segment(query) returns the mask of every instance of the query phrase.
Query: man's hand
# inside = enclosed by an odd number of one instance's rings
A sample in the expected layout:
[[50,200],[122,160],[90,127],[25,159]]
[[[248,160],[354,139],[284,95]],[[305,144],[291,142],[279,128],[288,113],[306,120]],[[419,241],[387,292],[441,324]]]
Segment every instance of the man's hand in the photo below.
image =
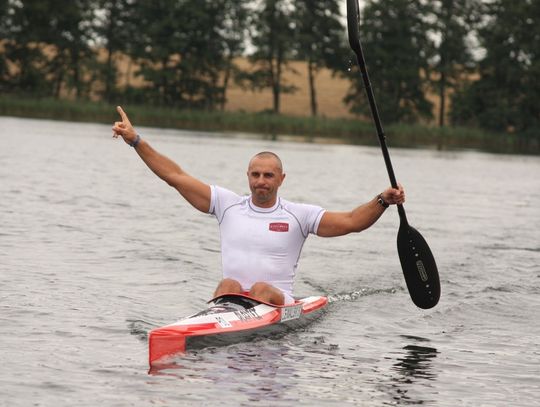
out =
[[405,201],[405,193],[402,185],[398,183],[398,188],[396,189],[390,187],[383,192],[382,192],[381,196],[384,201],[389,204],[403,204]]
[[127,115],[120,106],[117,106],[117,110],[122,120],[115,122],[112,128],[113,132],[113,137],[117,139],[120,135],[126,143],[131,145],[135,141],[137,137],[136,131],[129,120]]

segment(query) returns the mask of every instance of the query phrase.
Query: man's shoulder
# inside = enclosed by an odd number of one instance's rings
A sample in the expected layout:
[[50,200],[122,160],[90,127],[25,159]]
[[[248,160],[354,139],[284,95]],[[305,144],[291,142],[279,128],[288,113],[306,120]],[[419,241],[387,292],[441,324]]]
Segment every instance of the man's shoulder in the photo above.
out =
[[304,237],[307,237],[309,233],[316,233],[320,221],[325,211],[325,209],[317,205],[303,203],[293,202],[287,200],[281,199],[281,205],[282,209],[294,217],[301,227]]
[[283,209],[288,211],[295,212],[311,212],[313,211],[318,212],[324,209],[317,205],[310,204],[290,201],[282,198],[280,198],[280,203]]
[[248,195],[240,195],[233,191],[218,185],[211,185],[212,191],[216,196],[224,198],[236,200],[241,201],[248,200],[246,199],[250,196]]
[[210,213],[219,214],[223,214],[227,210],[232,207],[239,204],[245,203],[247,200],[247,196],[242,196],[226,188],[221,187],[216,185],[211,185],[211,209]]

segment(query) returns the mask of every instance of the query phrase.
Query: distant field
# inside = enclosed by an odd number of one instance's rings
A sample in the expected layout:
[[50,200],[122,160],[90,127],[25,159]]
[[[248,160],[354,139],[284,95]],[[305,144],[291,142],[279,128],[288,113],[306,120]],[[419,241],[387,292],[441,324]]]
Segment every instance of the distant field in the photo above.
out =
[[[342,102],[350,85],[349,81],[339,76],[335,76],[327,69],[321,69],[316,77],[316,88],[319,116],[331,118],[358,118],[350,113],[348,107]],[[284,74],[284,79],[288,84],[292,84],[299,89],[294,93],[281,95],[281,107],[280,112],[286,115],[299,116],[311,116],[307,67],[305,62],[291,62],[290,66],[297,74],[287,70]],[[248,112],[258,112],[272,109],[272,93],[269,88],[262,91],[254,91],[246,90],[231,82],[227,91],[226,111],[233,112],[243,111]],[[126,56],[122,56],[117,59],[119,70],[119,86],[124,86],[128,83],[132,86],[139,86],[143,84],[142,78],[132,75],[136,70],[136,66],[130,62]],[[428,94],[427,98],[434,104],[433,111],[435,119],[438,111],[438,98],[432,94]],[[249,67],[249,63],[245,58],[237,59],[237,64],[243,68]]]
[[[323,68],[316,77],[316,87],[319,115],[333,118],[344,117],[350,118],[354,117],[343,103],[343,99],[347,92],[350,83],[342,78],[332,77],[331,72]],[[311,114],[307,67],[305,62],[294,62],[289,65],[299,73],[286,72],[284,77],[287,82],[299,88],[294,94],[282,94],[281,101],[281,113],[297,116],[306,116]],[[226,110],[231,111],[237,111],[241,110],[249,112],[260,111],[272,108],[272,94],[270,89],[259,92],[246,91],[233,84],[228,91]],[[239,66],[247,66],[247,60],[239,61]]]
[[[333,77],[328,69],[322,69],[316,77],[316,86],[319,115],[331,118],[345,117],[350,119],[354,117],[343,103],[343,99],[349,86],[349,82],[341,78]],[[284,72],[284,79],[287,83],[292,84],[299,88],[294,94],[281,94],[281,113],[296,116],[307,116],[311,114],[306,62],[293,62],[289,64],[298,74],[291,72]],[[272,93],[270,89],[262,91],[252,91],[243,89],[231,81],[227,93],[226,110],[232,112],[240,111],[249,112],[258,112],[272,109]],[[138,68],[125,56],[119,56],[117,60],[119,71],[119,78],[118,85],[122,87],[128,84],[132,86],[140,86],[145,82],[134,74]],[[241,58],[236,61],[240,67],[245,68],[249,66],[247,59]],[[105,57],[101,54],[100,59]]]
[[[350,86],[350,82],[342,77],[335,76],[327,69],[321,69],[316,78],[316,88],[319,116],[331,118],[358,118],[358,116],[351,114],[348,107],[342,102]],[[294,94],[281,94],[281,113],[296,116],[311,116],[307,66],[305,62],[293,62],[289,65],[299,73],[286,72],[284,77],[287,82],[299,88]],[[259,92],[246,91],[232,83],[227,93],[226,111],[238,111],[255,112],[272,109],[272,94],[270,89]],[[433,105],[433,120],[424,124],[438,124],[439,98],[435,94],[429,93],[425,96]],[[241,66],[248,66],[247,60],[241,60],[237,62]],[[450,99],[447,97],[447,113],[450,107]],[[371,116],[366,120],[371,122]],[[376,89],[374,98],[377,99]],[[380,119],[384,122],[384,117]]]
[[[346,118],[353,119],[358,117],[350,113],[348,107],[342,102],[350,86],[349,81],[339,76],[335,76],[327,69],[321,69],[316,76],[315,81],[319,116],[330,118]],[[311,115],[307,67],[305,62],[292,62],[288,65],[297,73],[286,70],[283,75],[285,83],[295,85],[299,89],[294,93],[281,95],[280,112],[285,115],[305,117]],[[272,93],[269,88],[262,91],[254,91],[243,89],[231,81],[227,90],[227,102],[224,110],[231,112],[241,112],[254,113],[272,109]],[[126,86],[138,87],[144,84],[142,77],[135,75],[139,67],[125,54],[115,54],[114,59],[118,69],[117,86],[121,89]],[[103,87],[102,83],[96,82],[92,85],[91,100],[99,101],[98,93]],[[63,85],[61,91],[61,98],[71,100],[75,98],[74,90],[69,90]],[[438,111],[438,99],[432,94],[428,94],[427,98],[434,104],[433,113],[435,118]],[[248,69],[250,64],[246,58],[240,58],[236,62],[241,68]],[[103,62],[106,60],[105,50],[101,48],[98,52],[98,59]],[[46,46],[44,50],[46,54],[52,51]],[[370,117],[365,119],[370,122]],[[349,68],[344,66],[344,70]]]

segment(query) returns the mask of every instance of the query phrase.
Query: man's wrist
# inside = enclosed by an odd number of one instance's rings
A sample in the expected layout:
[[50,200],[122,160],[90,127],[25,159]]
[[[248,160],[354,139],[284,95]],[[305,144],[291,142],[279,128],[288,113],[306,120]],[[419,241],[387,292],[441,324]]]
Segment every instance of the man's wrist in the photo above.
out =
[[129,143],[130,146],[134,148],[136,148],[140,142],[141,140],[141,138],[139,134],[137,134],[135,140]]
[[378,204],[385,208],[385,209],[389,207],[389,203],[385,201],[383,197],[382,198],[382,193],[376,197]]

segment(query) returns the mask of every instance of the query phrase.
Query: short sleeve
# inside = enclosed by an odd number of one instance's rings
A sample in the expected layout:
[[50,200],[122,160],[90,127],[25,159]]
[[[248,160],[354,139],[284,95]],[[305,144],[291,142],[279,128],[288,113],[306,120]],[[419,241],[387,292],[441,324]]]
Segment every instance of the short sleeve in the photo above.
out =
[[321,207],[314,205],[304,205],[307,209],[306,223],[308,228],[308,232],[311,233],[316,234],[321,220],[324,213],[325,213],[325,209]]
[[306,204],[300,204],[296,203],[286,202],[284,205],[284,209],[291,213],[295,217],[299,224],[302,230],[303,235],[307,237],[309,233],[316,234],[322,217],[326,210],[319,206]]
[[242,201],[242,197],[235,193],[229,190],[215,185],[211,185],[211,199],[209,211],[208,213],[214,215],[217,219],[220,223],[226,210],[230,207]]

